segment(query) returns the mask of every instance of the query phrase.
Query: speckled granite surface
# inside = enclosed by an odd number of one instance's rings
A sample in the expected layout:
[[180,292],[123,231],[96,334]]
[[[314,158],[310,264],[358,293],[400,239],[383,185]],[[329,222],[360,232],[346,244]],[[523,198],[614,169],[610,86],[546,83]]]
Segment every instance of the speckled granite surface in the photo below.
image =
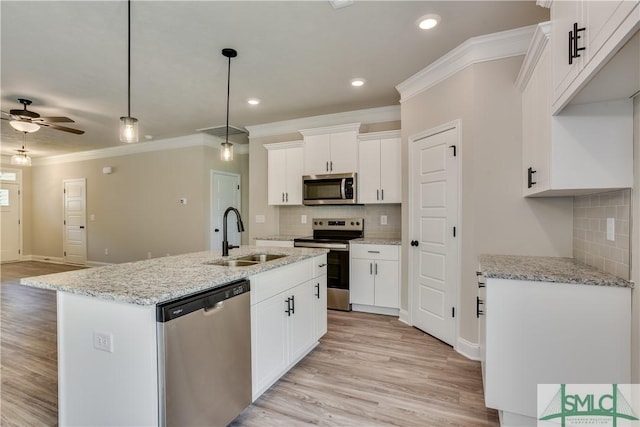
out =
[[390,245],[401,245],[401,239],[399,238],[391,239],[393,238],[370,238],[366,237],[364,238],[355,239],[351,240],[352,243],[363,244],[369,244]]
[[292,241],[296,238],[302,237],[306,237],[307,236],[287,235],[271,235],[273,236],[260,237],[256,237],[255,240],[261,240],[286,241]]
[[594,285],[601,286],[634,287],[631,282],[597,270],[592,267],[577,262],[572,258],[550,257],[513,256],[503,255],[481,255],[479,259],[480,269],[485,277],[492,278],[549,282]]
[[233,268],[206,264],[223,259],[220,251],[209,251],[106,266],[20,279],[20,283],[27,286],[61,291],[104,299],[142,305],[152,305],[222,285],[276,268],[327,253],[326,249],[291,248],[242,246],[241,248],[231,250],[228,259],[232,259],[247,255],[265,253],[287,255],[286,257],[253,266]]

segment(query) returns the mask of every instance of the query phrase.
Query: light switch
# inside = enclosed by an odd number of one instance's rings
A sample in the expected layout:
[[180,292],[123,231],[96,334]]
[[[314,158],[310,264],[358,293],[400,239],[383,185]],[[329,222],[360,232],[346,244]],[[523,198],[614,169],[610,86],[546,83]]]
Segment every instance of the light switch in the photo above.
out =
[[614,241],[615,239],[615,218],[607,218],[607,222],[606,239],[610,241]]
[[306,224],[307,222],[307,215],[301,215],[301,224]]

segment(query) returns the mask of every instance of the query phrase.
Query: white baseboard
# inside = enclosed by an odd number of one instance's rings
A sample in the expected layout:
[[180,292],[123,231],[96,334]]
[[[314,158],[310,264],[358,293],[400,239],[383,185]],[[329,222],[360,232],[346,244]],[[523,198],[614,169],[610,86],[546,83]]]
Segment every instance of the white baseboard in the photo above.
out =
[[397,309],[382,307],[370,306],[368,305],[352,304],[352,310],[354,311],[371,313],[376,314],[388,315],[393,316],[399,316],[399,310]]
[[89,267],[98,267],[103,266],[112,265],[113,263],[102,262],[96,261],[87,261],[86,265]]
[[399,316],[399,320],[404,323],[410,326],[412,326],[409,319],[409,314],[408,310],[406,310],[400,309]]
[[479,344],[470,342],[462,338],[458,337],[457,342],[455,349],[456,351],[469,359],[477,361],[481,360],[480,359],[480,351]]
[[66,264],[64,258],[60,257],[55,257],[36,255],[27,255],[22,257],[23,262],[24,261],[35,261],[51,263],[56,264]]

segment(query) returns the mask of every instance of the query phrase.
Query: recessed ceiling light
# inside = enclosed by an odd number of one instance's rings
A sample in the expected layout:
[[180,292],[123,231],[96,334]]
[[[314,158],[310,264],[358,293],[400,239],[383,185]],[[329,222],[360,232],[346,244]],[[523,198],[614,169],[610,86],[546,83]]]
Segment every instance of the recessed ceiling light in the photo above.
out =
[[423,30],[431,29],[438,25],[441,19],[440,15],[434,14],[429,14],[422,17],[418,20],[418,25],[420,29],[425,29]]
[[256,105],[260,104],[261,101],[259,99],[255,98],[251,98],[247,100],[248,104],[252,105]]
[[364,85],[365,83],[365,79],[361,78],[355,78],[351,80],[351,85],[355,87],[360,87]]

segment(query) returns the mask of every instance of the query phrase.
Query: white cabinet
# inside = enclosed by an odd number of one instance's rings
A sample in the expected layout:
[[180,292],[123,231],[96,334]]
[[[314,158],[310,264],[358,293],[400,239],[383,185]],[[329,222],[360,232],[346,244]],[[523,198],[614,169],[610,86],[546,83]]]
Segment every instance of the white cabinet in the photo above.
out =
[[[602,75],[607,73],[607,64],[618,52],[640,27],[640,9],[638,0],[609,0],[605,1],[581,0],[579,1],[555,1],[551,5],[552,34],[552,80],[553,84],[552,113],[556,114],[594,77],[599,73]],[[637,78],[625,82],[625,75],[619,75],[618,81],[613,84],[618,87],[629,86],[627,97],[633,94],[633,86],[637,87]],[[600,93],[600,100],[615,99],[605,90]],[[637,49],[635,52],[625,52],[635,57],[637,63],[638,55]]]
[[357,144],[357,137],[361,123],[354,123],[345,125],[299,130],[304,138],[304,175],[348,173],[356,172],[358,165],[357,157],[358,153]]
[[487,407],[502,410],[502,418],[528,417],[530,424],[516,424],[536,426],[536,411],[537,384],[627,384],[631,379],[631,288],[611,286],[541,282],[487,278],[486,282],[483,320],[480,324],[482,335],[480,339],[485,402]]
[[522,168],[523,194],[527,196],[570,196],[631,187],[633,182],[633,105],[630,99],[567,106],[559,115],[551,116],[551,69],[548,40],[549,23],[539,25],[519,76],[518,85],[522,91],[523,131],[523,164]]
[[399,306],[399,264],[400,254],[398,245],[388,245],[358,244],[352,243],[350,250],[351,263],[350,274],[350,301],[354,311],[365,311],[383,314],[397,315]]
[[294,142],[270,144],[266,144],[265,147],[268,151],[268,205],[302,205],[302,189],[303,161],[304,157],[302,141]]
[[[303,357],[313,349],[321,335],[326,334],[326,267],[323,271],[318,265],[326,264],[326,255],[317,257],[254,276],[251,281],[252,364],[253,401],[257,398]],[[324,288],[324,300],[322,291]]]
[[386,131],[358,135],[358,159],[359,163],[358,174],[358,202],[365,204],[396,203],[401,203],[401,146],[400,131]]

